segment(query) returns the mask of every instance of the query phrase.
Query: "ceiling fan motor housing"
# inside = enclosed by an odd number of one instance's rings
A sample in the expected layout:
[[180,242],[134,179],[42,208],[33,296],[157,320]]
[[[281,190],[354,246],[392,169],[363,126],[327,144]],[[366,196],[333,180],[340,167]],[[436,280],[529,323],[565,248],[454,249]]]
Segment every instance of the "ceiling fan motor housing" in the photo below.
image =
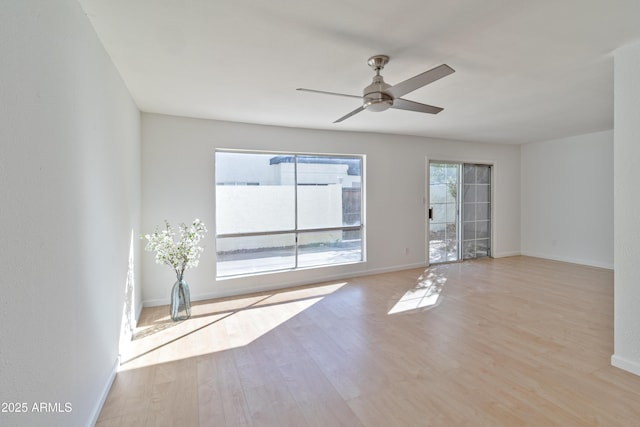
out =
[[392,85],[387,84],[379,74],[373,77],[373,82],[363,90],[363,94],[364,108],[370,111],[378,112],[386,110],[393,105],[393,97],[384,92]]

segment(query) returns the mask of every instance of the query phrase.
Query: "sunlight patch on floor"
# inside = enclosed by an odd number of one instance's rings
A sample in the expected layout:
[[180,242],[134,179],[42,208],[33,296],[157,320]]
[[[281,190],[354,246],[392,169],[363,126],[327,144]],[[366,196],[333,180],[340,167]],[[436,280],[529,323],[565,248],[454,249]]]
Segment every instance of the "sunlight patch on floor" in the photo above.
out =
[[427,270],[419,277],[416,286],[405,293],[388,312],[389,315],[424,308],[429,308],[438,304],[440,299],[440,295],[447,279],[441,274]]
[[167,306],[149,308],[151,315],[141,320],[126,354],[121,355],[120,371],[169,362],[239,347],[249,344],[320,301],[326,296],[340,289],[346,282],[330,284],[235,298],[197,302],[192,305],[192,315],[190,319],[180,322],[173,322],[169,317],[169,310]]

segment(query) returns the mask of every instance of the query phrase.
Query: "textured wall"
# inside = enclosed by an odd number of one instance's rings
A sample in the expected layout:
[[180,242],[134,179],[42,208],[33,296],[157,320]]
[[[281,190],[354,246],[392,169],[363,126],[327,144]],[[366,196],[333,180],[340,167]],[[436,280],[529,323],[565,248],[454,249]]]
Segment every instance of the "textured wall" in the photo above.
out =
[[[118,342],[133,228],[139,233],[140,113],[76,0],[9,0],[2,2],[0,17],[0,244],[0,402],[26,403],[27,413],[0,413],[0,426],[86,426],[91,424],[113,372],[118,355]],[[137,243],[132,249],[135,260],[140,247]]]

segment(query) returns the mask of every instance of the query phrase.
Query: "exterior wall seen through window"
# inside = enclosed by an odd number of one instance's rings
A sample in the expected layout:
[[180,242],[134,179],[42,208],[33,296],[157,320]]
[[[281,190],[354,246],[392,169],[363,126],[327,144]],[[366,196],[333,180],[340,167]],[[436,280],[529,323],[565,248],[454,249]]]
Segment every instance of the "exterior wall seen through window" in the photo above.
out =
[[216,227],[217,277],[223,277],[272,271],[363,261],[363,178],[362,174],[364,157],[360,156],[337,156],[218,151],[216,155]]

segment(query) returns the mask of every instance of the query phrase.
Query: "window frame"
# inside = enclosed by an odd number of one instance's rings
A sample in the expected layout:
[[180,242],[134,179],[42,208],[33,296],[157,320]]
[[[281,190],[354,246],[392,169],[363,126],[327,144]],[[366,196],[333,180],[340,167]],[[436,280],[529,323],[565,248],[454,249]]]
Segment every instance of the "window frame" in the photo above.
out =
[[[294,158],[294,179],[293,183],[294,189],[294,228],[278,230],[229,233],[218,233],[217,212],[215,213],[216,221],[216,246],[217,248],[218,239],[294,234],[294,267],[289,267],[223,275],[218,274],[218,250],[216,249],[216,279],[221,280],[247,276],[261,275],[287,271],[291,271],[314,268],[319,268],[366,262],[365,213],[365,170],[366,156],[362,154],[307,153],[303,152],[290,152],[232,149],[216,149],[214,156],[214,166],[216,162],[217,153],[251,154],[280,156],[290,156]],[[299,183],[298,176],[299,157],[305,157],[358,159],[360,163],[360,225],[347,225],[327,227],[308,228],[298,228],[298,191],[300,186],[307,185]],[[299,254],[301,248],[299,235],[307,233],[328,232],[333,231],[360,231],[360,259],[342,262],[328,263],[306,266],[300,266]],[[214,172],[214,203],[217,203],[217,189],[218,185],[217,178]]]

